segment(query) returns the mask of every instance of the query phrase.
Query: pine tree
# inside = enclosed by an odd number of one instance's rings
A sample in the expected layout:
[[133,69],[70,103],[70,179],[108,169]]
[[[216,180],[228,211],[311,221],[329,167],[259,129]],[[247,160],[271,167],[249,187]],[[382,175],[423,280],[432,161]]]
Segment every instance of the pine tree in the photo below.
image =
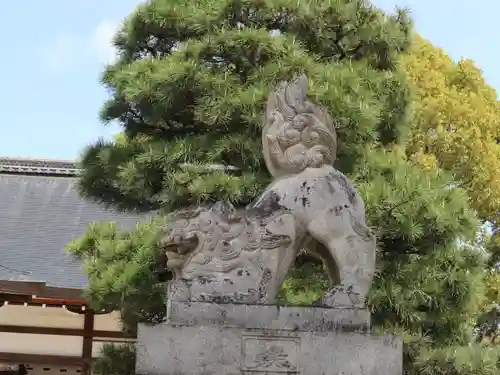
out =
[[93,368],[93,373],[104,375],[134,375],[135,373],[136,350],[133,344],[120,345],[114,344],[104,344],[101,350],[101,356],[94,361]]
[[[129,141],[124,145],[99,142],[88,149],[81,161],[85,171],[81,184],[83,194],[119,208],[146,211],[157,209],[172,209],[186,204],[227,198],[237,204],[246,204],[270,181],[261,156],[260,131],[264,103],[269,93],[279,81],[292,78],[297,73],[306,72],[310,78],[312,99],[328,107],[336,117],[339,142],[338,167],[347,172],[352,171],[362,154],[364,146],[378,142],[385,145],[398,141],[407,130],[405,119],[409,94],[405,84],[394,70],[399,52],[406,49],[409,43],[410,23],[404,12],[388,17],[362,1],[284,1],[239,1],[205,0],[195,3],[177,0],[173,1],[151,1],[141,6],[125,23],[115,41],[121,59],[105,71],[102,81],[112,95],[102,110],[101,117],[105,122],[119,120]],[[218,164],[237,168],[237,174],[206,168]],[[192,168],[178,168],[187,164]]]
[[476,327],[476,339],[479,343],[493,345],[497,345],[500,341],[500,253],[500,239],[499,232],[495,231],[490,236],[487,232],[485,235],[484,247],[487,252],[488,256],[486,275],[486,287],[485,300],[482,305],[481,314],[479,315]]
[[[86,149],[81,160],[83,171],[79,183],[81,195],[117,209],[149,213],[166,213],[184,205],[226,199],[237,205],[244,205],[256,197],[271,179],[262,159],[260,133],[265,99],[277,83],[303,72],[308,74],[310,98],[328,109],[335,121],[338,139],[338,157],[335,166],[354,179],[366,203],[368,220],[379,239],[378,273],[369,302],[375,324],[382,330],[404,331],[407,344],[405,353],[408,371],[416,373],[430,363],[447,366],[450,358],[442,354],[447,346],[468,344],[482,291],[483,261],[474,246],[477,222],[467,203],[466,194],[438,169],[425,170],[405,159],[404,145],[409,126],[410,91],[402,73],[397,69],[399,56],[408,49],[412,40],[411,22],[404,10],[392,15],[385,14],[362,0],[317,0],[313,1],[257,0],[151,0],[138,8],[126,21],[115,40],[120,60],[106,69],[102,81],[111,93],[101,112],[102,121],[117,121],[123,126],[124,138],[113,142],[98,141]],[[83,237],[70,244],[70,252],[84,259],[90,280],[87,294],[95,308],[119,308],[130,320],[161,321],[162,290],[166,278],[161,251],[155,246],[159,235],[158,222],[153,220],[130,233],[118,233],[115,227],[105,223],[91,227]],[[299,301],[310,300],[320,293],[323,281],[310,265],[302,265],[293,272],[281,294],[284,299]],[[298,280],[297,275],[310,275],[307,280]]]

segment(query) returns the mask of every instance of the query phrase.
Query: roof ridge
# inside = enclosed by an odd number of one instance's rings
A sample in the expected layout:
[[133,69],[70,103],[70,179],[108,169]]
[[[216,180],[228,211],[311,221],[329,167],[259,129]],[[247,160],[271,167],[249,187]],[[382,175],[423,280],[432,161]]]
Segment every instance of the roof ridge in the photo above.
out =
[[57,162],[63,162],[74,163],[75,161],[76,160],[70,159],[53,158],[49,157],[24,157],[18,156],[20,157],[6,156],[0,156],[0,160],[22,161],[31,161],[38,162],[36,161]]
[[76,176],[80,171],[75,161],[66,160],[50,159],[22,158],[0,157],[0,173],[30,174],[41,175],[51,175],[72,176]]

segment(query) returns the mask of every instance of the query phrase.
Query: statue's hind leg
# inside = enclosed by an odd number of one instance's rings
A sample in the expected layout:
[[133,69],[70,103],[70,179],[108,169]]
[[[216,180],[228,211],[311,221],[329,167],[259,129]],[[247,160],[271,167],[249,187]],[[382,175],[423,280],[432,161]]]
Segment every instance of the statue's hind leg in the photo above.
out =
[[360,308],[364,306],[366,298],[371,286],[375,269],[375,238],[365,224],[362,216],[358,217],[348,208],[341,206],[329,210],[308,225],[309,232],[313,237],[325,245],[335,263],[339,283],[331,288],[324,296],[321,302],[323,306],[334,307],[355,307]]

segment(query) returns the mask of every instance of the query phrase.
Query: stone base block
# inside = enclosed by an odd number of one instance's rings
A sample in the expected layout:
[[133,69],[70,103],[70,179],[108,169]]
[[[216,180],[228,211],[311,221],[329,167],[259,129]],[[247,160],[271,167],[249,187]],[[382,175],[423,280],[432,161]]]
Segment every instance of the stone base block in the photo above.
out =
[[[278,375],[291,374],[314,375],[402,375],[402,343],[400,338],[389,336],[373,336],[353,328],[358,325],[343,324],[347,329],[343,331],[338,324],[328,324],[328,317],[340,316],[344,319],[357,319],[359,324],[367,315],[361,311],[354,311],[314,308],[279,308],[275,306],[251,306],[190,303],[186,304],[176,303],[170,314],[170,320],[161,325],[153,326],[140,325],[139,329],[137,369],[137,375]],[[292,322],[286,320],[287,315]]]

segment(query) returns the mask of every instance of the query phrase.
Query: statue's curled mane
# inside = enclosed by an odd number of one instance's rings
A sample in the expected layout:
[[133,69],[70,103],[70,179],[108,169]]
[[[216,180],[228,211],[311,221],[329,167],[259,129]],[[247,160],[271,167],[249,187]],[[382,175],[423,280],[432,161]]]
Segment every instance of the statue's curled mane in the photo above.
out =
[[326,164],[332,165],[336,158],[336,135],[332,120],[328,113],[318,106],[307,99],[308,80],[304,74],[291,83],[284,82],[278,86],[277,90],[271,94],[267,103],[265,122],[262,135],[263,149],[266,164],[271,174],[276,178],[299,173],[309,167],[320,167]]

